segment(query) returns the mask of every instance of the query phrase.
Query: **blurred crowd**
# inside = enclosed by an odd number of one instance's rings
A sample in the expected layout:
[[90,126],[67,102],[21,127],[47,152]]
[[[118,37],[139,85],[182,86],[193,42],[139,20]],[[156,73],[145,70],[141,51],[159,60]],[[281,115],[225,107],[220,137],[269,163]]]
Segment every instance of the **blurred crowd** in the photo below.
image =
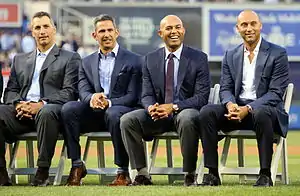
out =
[[[9,29],[1,28],[0,33],[0,64],[2,67],[2,69],[9,69],[12,63],[13,57],[18,53],[29,52],[35,49],[35,42],[33,37],[31,37],[30,26],[28,17],[24,14],[23,19],[22,27],[17,29]],[[66,2],[92,2],[96,3],[103,2],[126,2],[130,1],[139,2],[148,2],[152,1],[157,2],[238,2],[242,3],[247,2],[261,2],[268,3],[291,2],[300,1],[300,0],[31,0],[34,1],[48,1],[57,2],[61,1]],[[67,50],[75,51],[79,53],[83,58],[89,54],[94,50],[94,46],[83,46],[81,42],[81,38],[74,33],[63,35],[57,34],[57,45]]]
[[[3,28],[0,31],[0,64],[3,70],[9,70],[12,64],[14,56],[18,53],[25,53],[33,51],[35,48],[35,40],[31,35],[30,26],[28,18],[25,15],[23,18],[23,24],[21,28],[14,29],[8,28],[7,29]],[[89,54],[94,50],[93,46],[87,46],[83,47],[80,37],[79,37],[74,34],[63,35],[57,34],[57,45],[62,48],[68,50],[78,52],[83,58]]]

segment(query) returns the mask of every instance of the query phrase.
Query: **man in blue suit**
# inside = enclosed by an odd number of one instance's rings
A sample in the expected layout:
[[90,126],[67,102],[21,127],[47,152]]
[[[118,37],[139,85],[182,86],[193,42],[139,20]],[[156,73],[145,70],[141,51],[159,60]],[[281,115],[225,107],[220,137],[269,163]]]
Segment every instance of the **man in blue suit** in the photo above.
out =
[[245,10],[239,14],[236,27],[244,41],[244,43],[233,49],[226,52],[222,64],[220,97],[221,105],[208,105],[202,108],[200,112],[200,119],[202,139],[202,143],[204,155],[204,166],[209,168],[209,174],[203,177],[203,185],[221,185],[218,172],[218,156],[217,151],[218,135],[217,133],[220,129],[225,132],[236,129],[251,129],[256,132],[260,164],[260,170],[259,177],[254,186],[273,186],[270,169],[273,151],[273,139],[274,131],[280,134],[281,136],[286,137],[288,126],[288,115],[284,110],[282,97],[289,81],[289,68],[287,54],[285,50],[279,46],[268,42],[261,38],[260,32],[262,28],[261,22],[257,14],[251,10]]
[[185,185],[189,186],[195,183],[195,173],[197,157],[199,137],[199,125],[198,120],[200,108],[207,104],[210,90],[210,80],[207,57],[206,54],[183,44],[185,32],[181,19],[174,15],[169,15],[162,19],[158,33],[164,42],[166,46],[148,54],[145,59],[145,63],[143,69],[142,103],[145,109],[137,110],[126,114],[122,116],[120,125],[125,146],[128,153],[132,169],[137,169],[138,173],[132,185],[151,185],[152,182],[146,167],[146,161],[142,139],[150,140],[156,134],[171,131],[177,131],[180,138],[181,150],[183,157],[183,172],[185,172]]
[[120,118],[123,114],[133,110],[137,107],[141,90],[141,68],[142,61],[141,57],[119,46],[116,40],[119,34],[114,20],[111,16],[105,15],[101,15],[94,20],[94,28],[93,37],[99,44],[99,50],[83,59],[83,64],[79,69],[79,88],[80,102],[69,102],[63,106],[62,113],[65,129],[64,135],[67,146],[68,154],[69,158],[72,159],[72,167],[67,184],[76,186],[80,185],[81,178],[85,177],[86,173],[86,169],[84,164],[81,160],[79,138],[81,132],[99,131],[108,129],[111,135],[114,148],[115,164],[119,167],[116,179],[110,184],[114,186],[119,185],[127,185],[131,183],[128,170],[129,159],[122,140],[119,126]]

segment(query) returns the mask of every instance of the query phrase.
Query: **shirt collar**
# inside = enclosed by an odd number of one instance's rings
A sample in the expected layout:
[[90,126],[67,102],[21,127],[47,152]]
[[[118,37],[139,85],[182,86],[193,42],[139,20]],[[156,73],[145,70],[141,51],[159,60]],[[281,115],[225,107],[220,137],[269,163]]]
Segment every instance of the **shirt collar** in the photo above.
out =
[[[256,46],[254,50],[254,53],[258,53],[259,51],[259,49],[261,44],[262,38],[260,35],[259,41]],[[245,46],[244,47],[244,53],[249,52]]]
[[[113,57],[114,55],[115,59],[118,53],[119,48],[119,44],[117,42],[111,53],[113,53]],[[104,56],[100,49],[98,50],[98,54],[101,54],[99,56],[102,58]]]
[[[176,57],[179,61],[180,60],[181,52],[182,54],[183,44],[181,44],[181,46],[174,52],[173,53]],[[165,61],[167,59],[169,54],[171,53],[167,48],[165,45],[165,51],[166,55],[165,56]]]
[[48,55],[54,46],[56,44],[53,44],[48,50],[44,52],[40,52],[38,48],[37,47],[37,51],[36,55],[39,56],[40,54],[44,54],[46,57]]

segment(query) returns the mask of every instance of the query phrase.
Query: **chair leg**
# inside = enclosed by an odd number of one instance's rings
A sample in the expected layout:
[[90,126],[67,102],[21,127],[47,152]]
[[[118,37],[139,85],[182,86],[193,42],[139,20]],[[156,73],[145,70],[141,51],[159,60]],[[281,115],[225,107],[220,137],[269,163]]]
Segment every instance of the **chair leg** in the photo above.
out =
[[[8,144],[8,147],[10,160],[8,168],[12,170],[13,171],[17,166],[16,159],[17,151],[19,144],[19,142],[15,142],[15,144]],[[13,183],[18,184],[18,176],[14,175],[16,174],[12,174],[11,173],[10,178],[12,182]]]
[[[105,159],[104,142],[102,141],[97,141],[97,151],[98,163],[98,167],[101,168],[105,168]],[[100,184],[104,184],[106,175],[104,174],[100,174],[99,176],[99,180]]]
[[154,167],[156,158],[157,152],[159,141],[159,139],[154,139],[152,145],[151,152],[149,160],[149,164],[148,171],[150,175],[151,173],[151,171]]
[[271,167],[271,177],[274,185],[275,185],[276,179],[279,163],[280,157],[282,153],[283,147],[283,138],[281,137],[280,136],[279,140],[278,144],[277,144],[275,153],[274,154]]
[[282,183],[287,185],[288,183],[289,185],[288,170],[288,160],[287,153],[288,155],[287,150],[287,141],[284,137],[283,139],[282,154],[281,161],[282,159]]
[[62,178],[64,170],[65,162],[66,156],[67,158],[67,153],[65,144],[64,142],[62,148],[59,162],[57,170],[54,181],[53,185],[60,185],[61,183]]
[[[166,145],[167,161],[167,167],[169,168],[173,168],[173,163],[172,148],[172,141],[171,139],[167,139],[166,141]],[[169,174],[168,177],[169,184],[170,184],[174,183],[175,179],[175,176],[171,174]]]
[[225,140],[223,147],[223,149],[221,157],[220,165],[219,169],[219,173],[221,181],[222,181],[222,169],[225,168],[228,156],[229,149],[231,141],[231,138],[230,137],[226,137]]
[[[32,140],[27,140],[26,142],[27,158],[27,167],[30,168],[34,168],[34,157],[33,142]],[[29,174],[28,177],[28,182],[31,183],[32,183],[34,179],[34,175],[33,174]]]
[[86,164],[87,162],[88,154],[90,146],[91,140],[90,141],[89,137],[87,137],[86,143],[84,151],[83,160]]
[[204,155],[202,152],[202,158],[201,158],[197,174],[197,178],[196,182],[199,184],[201,184],[203,180],[204,174]]
[[[243,167],[245,166],[244,153],[244,140],[242,139],[237,139],[238,155],[238,165],[239,167]],[[245,175],[239,175],[239,179],[240,183],[245,181],[246,177]]]

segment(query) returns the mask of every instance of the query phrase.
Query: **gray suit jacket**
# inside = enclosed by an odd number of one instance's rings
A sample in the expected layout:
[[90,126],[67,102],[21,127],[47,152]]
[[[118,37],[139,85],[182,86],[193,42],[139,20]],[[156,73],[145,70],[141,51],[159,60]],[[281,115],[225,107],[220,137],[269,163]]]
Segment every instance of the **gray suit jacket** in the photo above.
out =
[[[78,53],[67,51],[60,49],[55,45],[47,56],[45,61],[41,69],[39,81],[40,85],[40,98],[48,103],[57,104],[63,104],[69,101],[76,100],[78,99],[78,92],[77,88],[78,80],[78,68],[81,63],[81,59]],[[18,55],[14,58],[12,67],[11,72],[7,86],[4,93],[4,104],[14,104],[25,99],[30,88],[35,67],[36,49],[32,52]]]
[[[285,137],[288,129],[288,115],[284,110],[282,97],[289,82],[289,65],[286,51],[284,48],[268,42],[263,39],[262,40],[257,59],[255,71],[255,79],[254,83],[256,90],[256,95],[257,99],[249,103],[253,110],[263,105],[275,107],[277,112],[277,118],[279,122],[279,126],[274,129],[281,135]],[[241,92],[242,84],[243,62],[244,50],[243,44],[231,50],[227,51],[223,60],[222,65],[220,96],[221,101],[224,105],[229,102],[238,103],[239,101],[239,96]]]

